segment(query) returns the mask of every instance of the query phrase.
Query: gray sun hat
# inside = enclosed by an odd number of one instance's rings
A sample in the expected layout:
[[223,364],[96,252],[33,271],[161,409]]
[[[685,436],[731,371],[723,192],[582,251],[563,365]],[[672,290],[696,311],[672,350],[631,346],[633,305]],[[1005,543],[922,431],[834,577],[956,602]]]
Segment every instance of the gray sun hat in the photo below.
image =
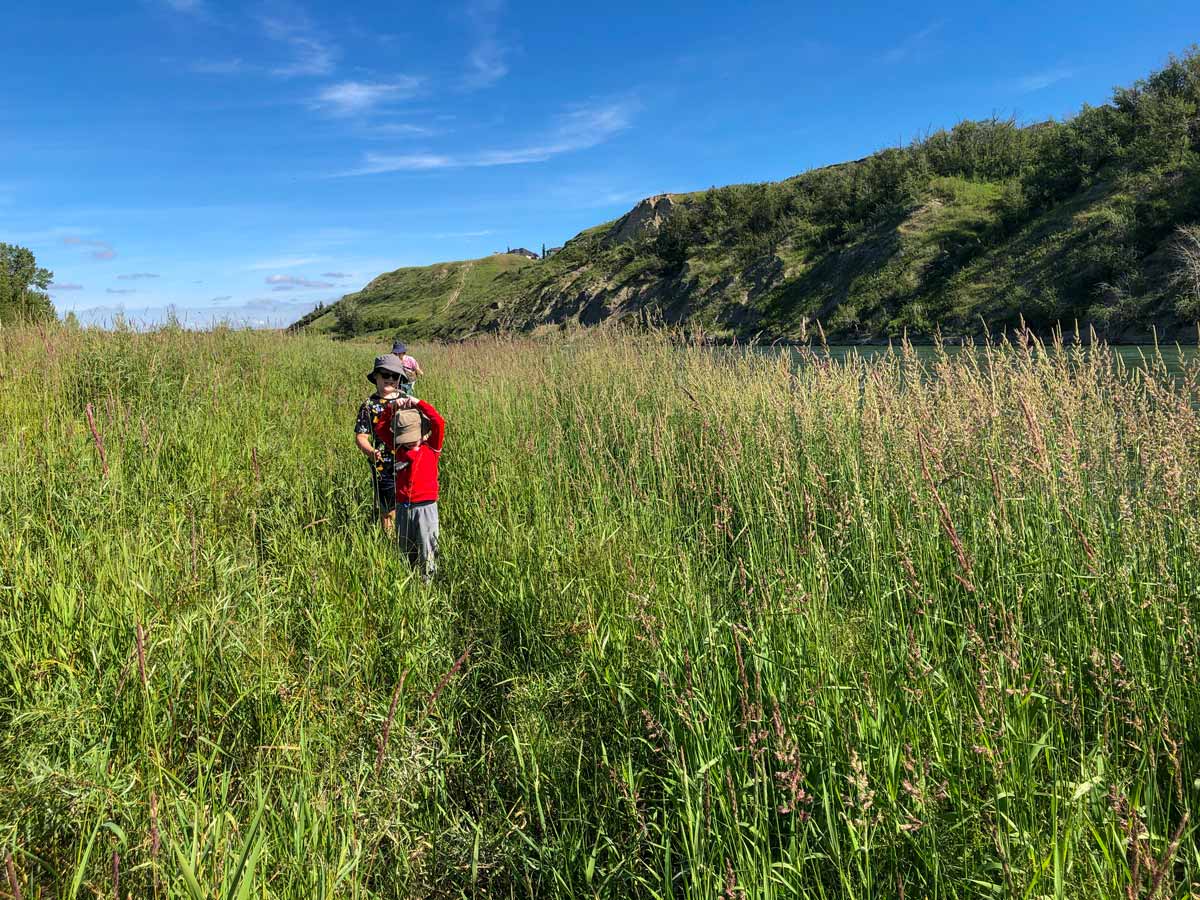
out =
[[375,359],[373,368],[367,375],[367,380],[374,385],[374,375],[376,371],[382,370],[396,373],[401,379],[405,379],[406,374],[401,358],[397,355],[393,353],[377,356]]

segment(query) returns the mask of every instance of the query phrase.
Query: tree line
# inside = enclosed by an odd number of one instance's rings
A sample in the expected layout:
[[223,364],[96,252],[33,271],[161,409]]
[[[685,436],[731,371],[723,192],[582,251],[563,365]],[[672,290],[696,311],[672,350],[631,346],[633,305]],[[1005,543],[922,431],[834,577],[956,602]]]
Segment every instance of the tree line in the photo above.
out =
[[0,324],[9,324],[41,321],[55,318],[55,313],[48,291],[53,278],[52,271],[38,265],[33,253],[26,248],[12,244],[0,243]]

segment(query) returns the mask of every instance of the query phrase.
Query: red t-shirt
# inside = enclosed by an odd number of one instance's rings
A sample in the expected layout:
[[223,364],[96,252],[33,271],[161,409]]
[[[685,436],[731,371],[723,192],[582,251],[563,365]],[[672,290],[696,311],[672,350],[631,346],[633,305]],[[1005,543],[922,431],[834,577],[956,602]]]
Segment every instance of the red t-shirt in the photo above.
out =
[[437,500],[439,495],[438,474],[439,459],[444,440],[445,422],[432,404],[420,400],[415,408],[423,415],[430,425],[429,438],[413,449],[394,451],[391,424],[396,405],[392,402],[386,405],[374,426],[374,432],[377,438],[395,452],[395,484],[397,503],[417,503]]

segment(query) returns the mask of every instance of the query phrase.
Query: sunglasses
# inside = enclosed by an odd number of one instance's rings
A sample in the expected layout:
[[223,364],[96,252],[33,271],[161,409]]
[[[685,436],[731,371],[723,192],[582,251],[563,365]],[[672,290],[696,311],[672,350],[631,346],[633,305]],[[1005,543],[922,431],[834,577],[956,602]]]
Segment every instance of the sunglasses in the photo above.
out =
[[385,381],[390,380],[394,381],[399,379],[400,377],[398,373],[379,370],[375,373],[376,376]]

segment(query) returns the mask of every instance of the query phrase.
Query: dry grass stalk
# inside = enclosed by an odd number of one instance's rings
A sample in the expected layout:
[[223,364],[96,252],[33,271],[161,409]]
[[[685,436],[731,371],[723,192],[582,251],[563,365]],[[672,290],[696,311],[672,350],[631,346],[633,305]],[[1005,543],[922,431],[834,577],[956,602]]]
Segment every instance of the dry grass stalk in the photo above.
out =
[[158,804],[156,792],[152,791],[150,797],[150,805],[149,809],[150,823],[150,833],[151,855],[152,860],[156,860],[160,847],[160,837],[158,819]]
[[89,402],[85,408],[86,416],[93,439],[101,460],[104,475],[108,478],[109,472],[104,443],[103,439],[96,425],[94,417],[92,404]]
[[971,563],[964,546],[958,534],[948,509],[941,497],[937,485],[930,472],[927,461],[927,448],[923,434],[917,429],[917,436],[921,470],[938,507],[941,523],[955,551],[959,564],[965,576],[953,576],[971,593],[976,589],[970,580],[971,570]]
[[149,808],[150,828],[149,833],[152,880],[156,896],[160,888],[160,877],[157,863],[160,846],[160,836],[158,818],[158,803],[156,793],[151,790]]
[[379,743],[374,769],[374,773],[377,778],[380,772],[394,717],[400,695],[409,672],[406,668],[401,674],[394,689],[383,731],[378,743]]
[[1159,889],[1163,885],[1163,880],[1177,853],[1185,830],[1190,818],[1190,811],[1185,810],[1169,845],[1161,858],[1155,862],[1148,896],[1149,900],[1153,900],[1158,895]]
[[139,673],[144,691],[148,689],[148,684],[146,668],[146,659],[144,641],[144,632],[143,627],[140,622],[136,624],[135,634],[137,658]]
[[1023,394],[1019,396],[1019,403],[1025,418],[1031,444],[1035,452],[1037,464],[1044,474],[1049,476],[1051,469],[1048,452],[1042,430],[1025,396]]
[[469,655],[471,647],[467,647],[458,658],[452,666],[443,676],[429,698],[421,716],[422,720],[428,716],[441,693],[451,678],[458,672]]
[[11,851],[6,851],[5,865],[9,884],[14,900],[22,900],[22,895],[12,856]]

